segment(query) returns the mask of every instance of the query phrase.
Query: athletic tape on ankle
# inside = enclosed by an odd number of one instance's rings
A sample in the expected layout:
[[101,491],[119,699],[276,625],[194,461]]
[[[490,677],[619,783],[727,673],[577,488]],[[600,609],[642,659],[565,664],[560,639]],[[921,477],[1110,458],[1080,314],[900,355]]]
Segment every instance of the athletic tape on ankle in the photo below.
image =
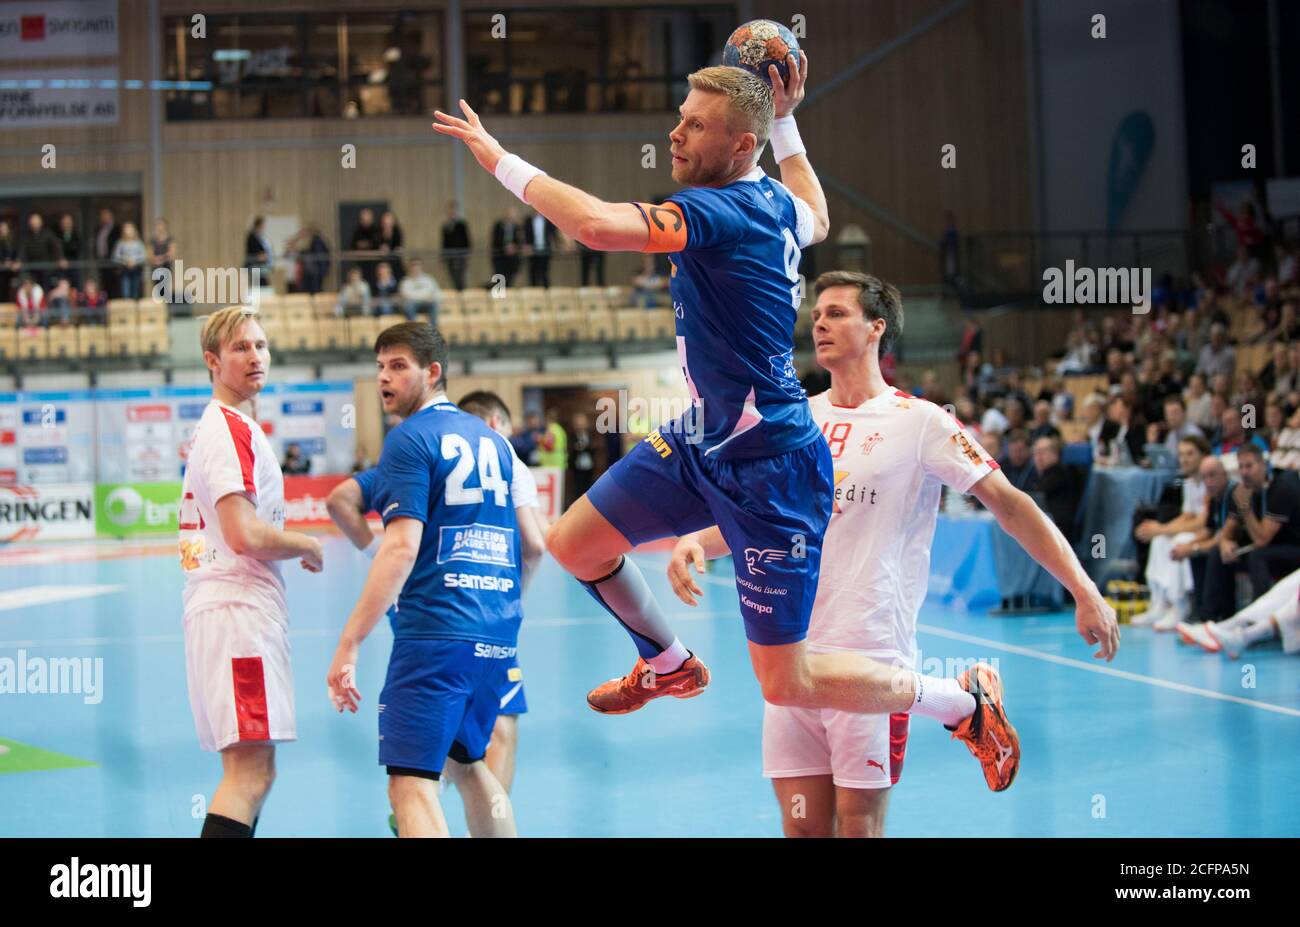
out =
[[774,120],[770,138],[774,157],[778,164],[786,159],[795,155],[806,153],[806,149],[802,141],[793,114]]
[[500,159],[494,173],[497,180],[519,199],[524,202],[524,192],[529,182],[537,176],[546,173],[540,169],[530,164],[517,155],[509,154]]

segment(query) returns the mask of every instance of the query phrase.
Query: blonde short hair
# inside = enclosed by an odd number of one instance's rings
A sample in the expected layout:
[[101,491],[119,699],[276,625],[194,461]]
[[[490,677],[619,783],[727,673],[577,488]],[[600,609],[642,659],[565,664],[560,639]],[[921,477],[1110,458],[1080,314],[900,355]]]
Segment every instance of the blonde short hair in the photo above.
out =
[[227,343],[242,324],[247,320],[259,321],[259,314],[255,308],[237,305],[223,308],[207,316],[203,323],[200,334],[201,347],[203,351],[219,355],[223,345]]
[[755,159],[760,155],[770,136],[774,117],[774,103],[772,90],[767,81],[739,67],[727,66],[713,66],[698,70],[688,75],[689,84],[694,89],[706,92],[721,93],[728,97],[732,116],[731,125],[743,132],[752,132],[757,138]]

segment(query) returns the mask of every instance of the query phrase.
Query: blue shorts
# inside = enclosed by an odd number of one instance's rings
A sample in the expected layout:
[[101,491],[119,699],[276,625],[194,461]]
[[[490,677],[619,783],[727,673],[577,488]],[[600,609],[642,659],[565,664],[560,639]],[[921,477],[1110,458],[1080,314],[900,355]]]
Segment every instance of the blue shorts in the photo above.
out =
[[586,494],[590,502],[633,546],[653,540],[683,535],[717,524],[732,553],[741,612],[748,640],[761,646],[796,643],[806,637],[818,581],[822,543],[832,509],[833,467],[828,445],[820,437],[801,448],[774,456],[723,460],[708,457],[682,433],[652,433],[605,473]]
[[503,661],[498,677],[498,691],[499,713],[503,715],[515,715],[527,713],[528,709],[524,690],[522,673],[516,657]]
[[518,648],[459,640],[398,639],[394,640],[385,683],[379,699],[379,762],[382,766],[436,775],[441,773],[447,757],[466,764],[483,758],[499,712],[501,681]]

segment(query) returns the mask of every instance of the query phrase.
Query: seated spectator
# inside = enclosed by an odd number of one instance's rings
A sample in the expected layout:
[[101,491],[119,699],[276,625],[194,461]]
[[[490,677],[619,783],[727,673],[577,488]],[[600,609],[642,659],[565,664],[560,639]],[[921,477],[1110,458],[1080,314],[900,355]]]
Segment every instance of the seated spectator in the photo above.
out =
[[1132,401],[1123,394],[1112,396],[1107,406],[1106,420],[1099,433],[1098,439],[1094,447],[1094,462],[1102,466],[1138,466],[1144,458],[1144,429],[1134,422]]
[[36,282],[30,274],[26,274],[22,279],[15,297],[18,310],[18,320],[17,324],[19,328],[37,328],[42,327],[46,324],[45,307],[45,296],[43,288]]
[[1300,406],[1287,419],[1284,426],[1275,438],[1273,447],[1270,453],[1270,461],[1276,468],[1295,471],[1300,469]]
[[1197,644],[1210,653],[1222,653],[1230,659],[1237,659],[1246,648],[1265,641],[1280,637],[1284,654],[1300,653],[1300,569],[1277,582],[1269,592],[1224,621],[1195,624],[1181,624],[1176,628],[1185,641]]
[[1268,392],[1289,393],[1297,386],[1298,382],[1294,365],[1292,346],[1285,342],[1278,341],[1272,344],[1270,360],[1260,372],[1258,378],[1259,387]]
[[1197,373],[1190,377],[1185,395],[1185,403],[1188,421],[1200,428],[1203,434],[1213,430],[1217,427],[1217,420],[1212,407],[1212,397],[1206,386],[1206,378],[1204,374]]
[[1194,372],[1204,374],[1211,377],[1221,373],[1231,375],[1236,367],[1235,351],[1227,342],[1227,327],[1220,323],[1211,324],[1209,342],[1202,346]]
[[107,296],[100,288],[98,281],[92,277],[85,281],[84,288],[80,297],[77,318],[78,324],[106,324],[106,314]]
[[1193,436],[1203,438],[1205,434],[1198,426],[1187,420],[1186,406],[1182,398],[1176,394],[1164,398],[1163,409],[1163,423],[1155,422],[1148,425],[1147,443],[1163,443],[1175,455],[1179,455],[1179,444],[1186,438]]
[[373,295],[375,302],[375,316],[393,314],[397,312],[397,302],[396,297],[399,284],[393,273],[391,265],[386,262],[381,262],[377,265]]
[[336,307],[336,317],[368,316],[371,314],[371,301],[370,288],[363,277],[361,267],[354,266],[348,270],[347,284],[340,290]]
[[1088,440],[1095,450],[1100,440],[1100,433],[1105,424],[1105,413],[1106,399],[1100,392],[1092,392],[1082,399],[1080,412],[1083,423],[1086,427]]
[[1288,288],[1300,284],[1300,263],[1297,259],[1297,249],[1294,244],[1289,248],[1279,241],[1274,248],[1274,252],[1276,267],[1276,278],[1281,288]]
[[[1230,497],[1237,483],[1230,478],[1221,460],[1208,455],[1201,462],[1200,473],[1205,492],[1203,526],[1195,531],[1192,540],[1174,544],[1170,553],[1171,559],[1177,562],[1188,561],[1192,575],[1192,593],[1188,621],[1203,621],[1206,608],[1206,601],[1215,602],[1220,594],[1218,590],[1211,591],[1208,586],[1211,579],[1218,583],[1224,580],[1225,575],[1220,569],[1211,575],[1208,570],[1209,560],[1217,555],[1221,541],[1228,537],[1227,530],[1228,515],[1231,510]],[[1171,629],[1158,621],[1152,625],[1154,629],[1163,631]],[[1232,539],[1237,540],[1239,536],[1238,526],[1232,526]],[[1226,579],[1235,582],[1230,574]]]
[[1220,428],[1212,451],[1215,456],[1237,453],[1243,445],[1248,443],[1258,448],[1260,452],[1267,452],[1268,446],[1257,434],[1247,434],[1242,422],[1242,413],[1234,408],[1225,408],[1220,417]]
[[[1009,420],[1000,407],[1002,404],[1002,400],[995,400],[989,404],[980,420],[980,430],[986,434],[996,432],[1000,435],[1006,433],[1009,429]],[[998,449],[994,446],[991,451],[996,454]]]
[[1049,401],[1042,398],[1034,402],[1033,411],[1033,417],[1028,426],[1028,434],[1031,444],[1040,438],[1047,436],[1060,438],[1059,430],[1052,421],[1053,404]]
[[1290,344],[1300,338],[1300,319],[1297,318],[1295,300],[1288,299],[1282,303],[1279,320],[1276,326],[1270,329],[1256,340],[1265,343],[1272,343],[1281,342]]
[[46,296],[46,325],[56,323],[65,327],[71,325],[73,321],[73,307],[75,295],[68,277],[59,277],[55,285]]
[[311,465],[310,460],[302,456],[300,446],[296,443],[289,443],[285,449],[285,456],[282,466],[282,470],[285,475],[310,475]]
[[1017,428],[1008,432],[1006,436],[1007,451],[1005,456],[998,460],[999,465],[1008,480],[1018,489],[1025,491],[1032,489],[1032,481],[1035,474],[1034,462],[1031,458],[1029,434],[1022,428]]
[[1236,253],[1236,258],[1225,272],[1224,282],[1232,293],[1238,296],[1244,296],[1249,293],[1256,283],[1259,277],[1261,269],[1259,261],[1254,258],[1246,247],[1239,246]]
[[1032,460],[1035,473],[1032,479],[1032,493],[1065,537],[1072,542],[1075,538],[1075,522],[1085,483],[1085,477],[1077,467],[1062,463],[1060,438],[1055,436],[1043,436],[1034,441],[1032,448]]
[[1133,532],[1137,542],[1149,545],[1145,577],[1151,596],[1150,609],[1132,618],[1133,625],[1152,625],[1163,631],[1171,630],[1191,614],[1193,579],[1190,565],[1186,559],[1175,560],[1171,554],[1176,546],[1193,541],[1205,524],[1206,487],[1201,475],[1201,463],[1209,455],[1209,445],[1201,435],[1191,435],[1179,441],[1177,451],[1180,474],[1181,504],[1179,514],[1166,521],[1151,519],[1140,522]]
[[1090,339],[1088,330],[1084,328],[1074,328],[1068,335],[1066,356],[1057,364],[1056,371],[1060,374],[1080,374],[1091,373],[1098,368],[1096,343]]
[[634,304],[647,308],[653,308],[658,305],[660,294],[668,293],[669,283],[669,272],[657,255],[648,253],[643,256],[643,263],[641,272],[632,278],[633,292],[632,297]]
[[1266,399],[1264,413],[1264,427],[1257,430],[1257,434],[1265,443],[1269,452],[1269,460],[1273,463],[1273,452],[1276,448],[1277,440],[1283,430],[1289,410],[1283,407],[1282,402],[1276,394],[1269,394]]
[[409,262],[407,275],[401,281],[399,291],[405,314],[412,321],[417,313],[424,313],[428,315],[430,325],[436,327],[441,295],[441,290],[435,279],[423,269],[421,260],[413,259]]
[[[1229,510],[1225,528],[1227,535],[1207,563],[1207,592],[1214,596],[1204,601],[1205,619],[1219,620],[1236,613],[1235,586],[1231,573],[1243,565],[1250,575],[1253,597],[1257,599],[1265,595],[1277,580],[1300,568],[1300,476],[1292,472],[1271,469],[1264,460],[1264,454],[1256,445],[1244,444],[1238,451],[1239,482],[1228,497]],[[1236,540],[1238,528],[1244,528],[1244,544],[1238,544]]]
[[144,242],[140,238],[134,223],[127,222],[123,224],[121,236],[114,247],[112,259],[118,269],[120,285],[120,298],[139,299],[142,294],[143,267],[148,256]]

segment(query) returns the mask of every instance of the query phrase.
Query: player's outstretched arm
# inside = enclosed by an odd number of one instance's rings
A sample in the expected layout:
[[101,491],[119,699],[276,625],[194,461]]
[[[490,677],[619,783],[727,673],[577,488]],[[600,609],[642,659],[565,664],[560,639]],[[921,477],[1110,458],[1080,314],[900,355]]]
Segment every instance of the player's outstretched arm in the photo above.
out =
[[546,175],[517,156],[509,153],[487,132],[475,111],[462,99],[459,104],[466,118],[462,119],[436,110],[434,115],[439,121],[432,124],[435,131],[462,140],[483,167],[519,198],[553,223],[565,235],[595,250],[610,251],[642,251],[649,239],[649,230],[639,209],[629,203],[610,203]]
[[1081,565],[1068,542],[1051,520],[1027,494],[1015,488],[1001,471],[997,469],[980,479],[970,490],[997,519],[1000,526],[1020,543],[1026,552],[1068,589],[1076,602],[1076,627],[1086,643],[1100,645],[1100,650],[1093,655],[1110,661],[1118,650],[1120,635],[1115,613]]
[[218,500],[216,506],[223,539],[236,555],[267,561],[274,561],[301,558],[303,567],[312,572],[320,572],[323,567],[323,552],[319,541],[305,534],[279,529],[258,519],[252,502],[242,494],[231,493]]
[[812,244],[820,243],[828,236],[830,224],[826,197],[806,154],[794,123],[793,111],[804,98],[809,59],[801,49],[797,63],[792,53],[787,59],[789,74],[787,80],[783,82],[775,65],[769,66],[769,75],[773,89],[776,119],[772,134],[772,149],[780,170],[782,183],[796,196],[810,207],[814,218]]
[[355,685],[355,668],[360,645],[374,628],[391,603],[397,599],[414,566],[423,535],[424,525],[417,518],[395,517],[387,524],[379,550],[369,571],[363,590],[344,627],[327,678],[330,697],[338,711],[348,708],[355,714],[361,695]]
[[337,485],[328,495],[326,501],[327,510],[333,522],[358,550],[367,551],[376,545],[377,537],[371,528],[362,509],[363,501],[362,490],[356,480],[349,477]]

